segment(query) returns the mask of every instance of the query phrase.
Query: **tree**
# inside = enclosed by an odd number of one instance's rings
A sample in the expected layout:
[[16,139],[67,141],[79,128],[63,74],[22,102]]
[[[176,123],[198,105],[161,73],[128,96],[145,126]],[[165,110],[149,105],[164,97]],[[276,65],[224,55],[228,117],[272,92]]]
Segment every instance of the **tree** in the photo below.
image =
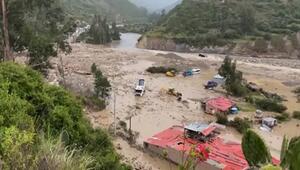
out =
[[108,96],[109,89],[111,86],[108,80],[103,74],[100,69],[98,69],[94,62],[92,66],[91,65],[91,70],[93,74],[95,79],[94,82],[94,89],[95,95],[98,99],[98,97],[104,98]]
[[219,71],[218,71],[220,75],[226,78],[225,87],[226,91],[231,94],[238,97],[245,96],[247,93],[247,89],[243,84],[243,76],[242,72],[241,72],[236,69],[236,61],[232,62],[232,59],[228,56],[226,56],[223,62],[223,63],[219,69]]
[[95,74],[97,70],[97,67],[95,63],[93,63],[91,67],[91,73]]
[[109,26],[107,23],[107,19],[102,17],[98,15],[95,15],[92,22],[90,30],[88,31],[86,37],[87,35],[87,41],[88,43],[97,44],[106,44],[111,42],[111,39]]
[[249,166],[259,167],[268,163],[271,163],[271,155],[263,140],[262,141],[261,137],[252,130],[247,130],[242,139],[242,149]]
[[120,33],[116,25],[116,22],[113,22],[112,25],[111,34],[112,40],[120,40]]
[[281,158],[280,156],[281,162],[281,166],[285,169],[293,170],[297,170],[300,169],[300,137],[295,137],[290,140],[286,139],[286,137],[284,137],[283,144],[282,143]]
[[7,15],[8,13],[6,9],[6,4],[5,0],[1,0],[2,19],[2,24],[3,40],[3,59],[7,61],[9,60],[13,60],[14,59],[11,53],[9,37],[8,26],[8,20]]
[[101,71],[99,70],[97,70],[95,74],[95,80],[94,85],[95,93],[97,97],[101,97],[103,98],[108,96],[108,93],[109,89],[111,86],[107,78],[103,76]]
[[[12,1],[6,1],[5,6],[2,5],[2,14],[6,8],[6,12],[3,18],[2,29],[5,49],[8,49],[15,52],[19,52],[28,51],[29,63],[33,68],[45,73],[45,70],[50,66],[48,60],[50,56],[56,57],[59,49],[65,52],[70,52],[70,47],[66,41],[69,32],[75,29],[70,29],[73,25],[69,20],[64,17],[64,13],[60,7],[58,0],[45,1],[43,0],[16,0]],[[4,56],[10,53],[10,55],[5,57],[5,60],[13,60],[13,57],[10,51],[4,50]]]
[[249,33],[253,32],[253,31],[255,27],[255,12],[251,4],[252,3],[245,2],[244,0],[240,6],[240,27],[242,32],[245,33]]

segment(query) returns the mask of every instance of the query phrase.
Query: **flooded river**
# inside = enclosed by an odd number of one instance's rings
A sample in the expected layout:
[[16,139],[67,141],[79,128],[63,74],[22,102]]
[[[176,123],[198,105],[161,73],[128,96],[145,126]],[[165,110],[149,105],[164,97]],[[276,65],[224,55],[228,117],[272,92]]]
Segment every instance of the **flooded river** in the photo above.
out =
[[114,48],[127,49],[135,49],[136,47],[137,42],[138,40],[141,36],[141,34],[133,33],[121,33],[121,39],[120,41],[116,41],[112,42],[111,46]]

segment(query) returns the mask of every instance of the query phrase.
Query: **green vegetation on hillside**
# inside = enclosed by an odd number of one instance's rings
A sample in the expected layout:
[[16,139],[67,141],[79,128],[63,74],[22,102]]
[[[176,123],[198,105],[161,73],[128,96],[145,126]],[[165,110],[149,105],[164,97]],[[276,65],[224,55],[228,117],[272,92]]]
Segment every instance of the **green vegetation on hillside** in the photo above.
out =
[[120,40],[120,34],[115,22],[113,23],[111,29],[109,26],[107,22],[107,18],[104,17],[104,18],[98,15],[95,15],[92,22],[90,29],[88,31],[81,34],[80,35],[77,39],[77,41],[84,41],[88,43],[95,44],[105,44],[109,43],[113,40]]
[[[293,33],[300,31],[300,1],[298,0],[289,1],[273,0],[255,0],[249,1],[243,0],[239,1],[235,0],[226,0],[222,1],[218,0],[212,0],[208,1],[204,0],[184,0],[182,4],[178,6],[163,18],[155,28],[145,35],[173,39],[179,43],[185,43],[199,47],[210,46],[222,46],[226,44],[231,44],[241,40],[258,40],[262,41],[256,43],[260,44],[264,44],[266,40],[271,40],[272,45],[279,49],[283,41],[282,35],[289,35],[290,39],[295,40],[295,37]],[[295,48],[299,48],[297,45],[299,41],[293,41]],[[261,47],[259,44],[257,47]]]
[[[49,61],[49,57],[57,56],[58,51],[70,52],[71,48],[66,40],[68,33],[74,31],[73,22],[70,18],[65,18],[62,9],[59,5],[58,0],[45,1],[39,0],[16,0],[12,1],[7,1],[6,6],[6,10],[9,11],[3,18],[8,20],[8,25],[3,28],[3,21],[1,24],[2,32],[7,32],[8,36],[6,40],[5,36],[1,37],[1,45],[6,43],[9,44],[10,55],[13,52],[22,52],[26,51],[29,58],[28,64],[35,69],[46,74],[47,70],[46,69],[50,66]],[[1,52],[1,56],[6,60],[7,56]],[[12,55],[9,56],[13,58]]]
[[[41,75],[29,68],[19,65],[11,63],[0,63],[0,95],[1,99],[0,108],[0,161],[3,169],[55,169],[86,169],[86,168],[107,170],[110,169],[126,169],[130,168],[120,164],[119,158],[114,149],[111,140],[106,132],[100,129],[93,129],[83,113],[81,105],[70,93],[59,87],[49,85],[45,83]],[[58,147],[57,143],[61,143]]]
[[147,12],[145,9],[136,7],[135,5],[131,3],[127,0],[62,0],[62,5],[63,5],[66,12],[70,16],[79,19],[87,21],[91,21],[91,18],[92,20],[94,14],[100,15],[109,17],[108,18],[108,20],[112,21],[116,20],[120,22],[126,21],[127,22],[141,22],[146,20],[147,18]]

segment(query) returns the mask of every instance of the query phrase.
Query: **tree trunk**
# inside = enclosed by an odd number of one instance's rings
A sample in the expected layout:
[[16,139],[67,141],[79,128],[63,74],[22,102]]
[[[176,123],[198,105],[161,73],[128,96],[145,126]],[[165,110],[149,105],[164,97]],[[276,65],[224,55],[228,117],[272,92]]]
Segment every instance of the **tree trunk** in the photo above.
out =
[[7,61],[14,60],[14,59],[10,50],[9,34],[8,29],[8,23],[6,7],[5,0],[1,0],[2,17],[2,23],[3,39],[4,40],[3,47],[3,53],[4,61]]

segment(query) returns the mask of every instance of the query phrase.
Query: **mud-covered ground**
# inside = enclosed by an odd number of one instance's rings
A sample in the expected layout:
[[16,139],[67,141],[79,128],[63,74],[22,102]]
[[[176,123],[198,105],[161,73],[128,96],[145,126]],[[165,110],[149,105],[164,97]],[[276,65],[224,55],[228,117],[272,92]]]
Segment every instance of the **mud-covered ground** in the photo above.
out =
[[[73,44],[73,52],[69,55],[62,57],[64,67],[66,83],[73,91],[80,93],[91,93],[93,90],[93,76],[82,74],[90,71],[90,67],[94,62],[98,66],[109,79],[113,88],[112,92],[116,97],[116,113],[117,121],[124,121],[129,125],[129,116],[132,120],[132,130],[139,133],[137,138],[136,145],[142,147],[143,140],[164,129],[174,125],[183,125],[192,122],[210,122],[216,119],[212,116],[204,114],[200,106],[200,100],[203,99],[222,95],[222,93],[203,89],[203,84],[209,80],[217,73],[217,69],[225,56],[213,55],[209,54],[207,58],[200,58],[197,54],[175,53],[134,49],[116,49],[100,46],[81,44]],[[234,57],[238,61],[238,69],[244,72],[245,78],[256,83],[265,89],[270,90],[284,96],[288,101],[284,103],[288,106],[290,112],[296,110],[300,110],[300,103],[297,103],[296,96],[291,92],[295,87],[300,86],[300,60],[283,60],[274,62],[273,59],[246,59],[243,57]],[[119,137],[114,140],[120,154],[124,156],[124,161],[132,164],[138,169],[176,169],[176,166],[158,157],[129,146],[127,142]],[[267,143],[269,144],[274,155],[278,156],[281,140],[283,135],[293,136],[300,135],[300,131],[297,125],[300,121],[295,120],[277,126],[272,133],[261,132]],[[174,66],[181,70],[196,67],[201,69],[201,74],[185,78],[180,75],[173,78],[167,77],[162,74],[150,74],[144,71],[149,67],[158,65],[165,66]],[[88,116],[95,127],[108,128],[113,122],[113,94],[106,110],[99,112],[88,111]],[[135,97],[133,90],[138,79],[143,78],[146,80],[146,94],[142,97]],[[183,101],[178,102],[175,97],[166,94],[167,88],[174,88],[183,94]],[[227,129],[222,135],[232,140],[240,140],[241,136],[232,129]],[[57,82],[60,78],[57,67],[50,71],[49,81],[53,83]],[[55,67],[60,63],[59,58],[56,58],[51,61]],[[241,113],[250,115],[254,113]]]

